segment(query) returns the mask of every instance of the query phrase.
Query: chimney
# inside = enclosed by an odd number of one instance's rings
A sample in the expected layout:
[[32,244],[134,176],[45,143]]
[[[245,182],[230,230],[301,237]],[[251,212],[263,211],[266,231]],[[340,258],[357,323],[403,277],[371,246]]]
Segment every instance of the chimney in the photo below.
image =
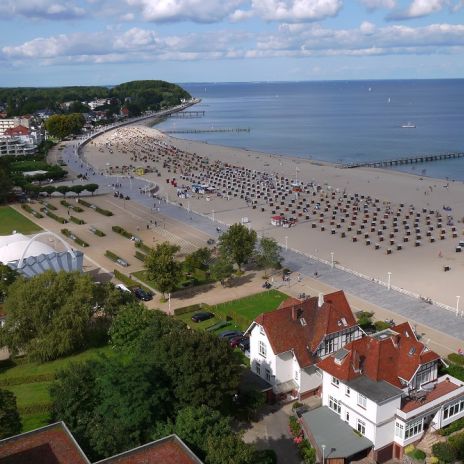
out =
[[318,302],[318,307],[321,308],[324,303],[324,297],[323,293],[319,293]]

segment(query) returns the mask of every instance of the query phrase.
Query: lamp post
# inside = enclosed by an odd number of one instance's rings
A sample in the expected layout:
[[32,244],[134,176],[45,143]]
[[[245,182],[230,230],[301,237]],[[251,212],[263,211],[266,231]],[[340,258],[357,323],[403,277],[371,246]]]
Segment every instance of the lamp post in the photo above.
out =
[[386,273],[388,274],[388,278],[387,289],[390,290],[391,288],[391,277],[392,273],[390,272]]
[[325,451],[326,445],[322,444],[321,446],[322,450],[322,464],[325,464]]
[[334,252],[332,252],[334,251],[330,252],[331,258],[331,267],[333,270],[334,266]]
[[190,212],[190,202],[188,199],[187,207],[189,214]]
[[459,306],[460,296],[456,296],[456,316],[458,316],[459,312]]
[[288,236],[285,236],[285,251],[288,251]]
[[215,220],[215,212],[216,211],[212,210],[212,222],[216,221]]

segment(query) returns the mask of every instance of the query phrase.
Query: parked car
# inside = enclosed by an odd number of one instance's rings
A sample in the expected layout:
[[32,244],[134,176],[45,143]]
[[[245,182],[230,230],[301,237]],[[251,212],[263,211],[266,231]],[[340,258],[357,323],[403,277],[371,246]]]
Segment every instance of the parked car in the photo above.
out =
[[239,346],[239,343],[246,339],[248,339],[248,337],[242,336],[237,336],[230,339],[229,338],[229,343],[232,348],[235,348]]
[[241,331],[235,330],[229,330],[227,331],[222,332],[219,334],[219,338],[228,341],[233,338],[239,336],[243,336],[243,334]]
[[137,287],[136,287],[132,289],[132,290],[136,298],[143,301],[149,301],[153,299],[153,295],[150,293],[146,291],[141,288]]
[[210,237],[207,241],[208,246],[209,245],[213,245],[215,244],[215,240],[211,238]]
[[193,322],[200,322],[205,321],[214,317],[214,314],[210,312],[196,312],[191,318]]
[[129,292],[130,294],[130,291],[128,287],[127,287],[123,284],[118,284],[114,287],[116,288],[123,292]]
[[247,338],[241,339],[243,340],[239,342],[238,346],[243,352],[248,351],[249,351],[250,347],[250,340],[247,336]]

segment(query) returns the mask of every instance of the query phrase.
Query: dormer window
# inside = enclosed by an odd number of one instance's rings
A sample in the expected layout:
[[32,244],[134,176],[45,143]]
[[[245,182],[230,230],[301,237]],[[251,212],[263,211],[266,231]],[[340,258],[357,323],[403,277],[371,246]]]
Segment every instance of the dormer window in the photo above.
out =
[[305,318],[300,318],[300,322],[303,327],[307,325]]
[[415,354],[416,350],[417,349],[413,346],[414,347],[411,347],[408,353],[409,356],[413,356]]
[[332,385],[337,386],[335,387],[339,387],[340,382],[339,379],[335,378],[337,377],[332,376],[332,380],[331,381]]

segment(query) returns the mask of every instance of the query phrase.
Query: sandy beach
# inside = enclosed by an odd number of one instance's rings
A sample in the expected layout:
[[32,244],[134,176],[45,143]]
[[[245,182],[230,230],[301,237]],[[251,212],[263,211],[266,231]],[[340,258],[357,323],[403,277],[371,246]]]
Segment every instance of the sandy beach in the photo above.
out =
[[[220,223],[231,224],[247,218],[247,223],[261,235],[273,237],[283,245],[329,261],[333,258],[336,263],[386,283],[390,272],[391,284],[454,307],[463,289],[464,254],[455,251],[460,240],[464,240],[464,183],[421,177],[394,171],[369,168],[343,169],[325,163],[213,145],[174,138],[146,126],[136,125],[116,129],[99,136],[83,148],[83,155],[97,170],[115,175],[139,175],[133,170],[144,167],[145,173],[140,177],[159,185],[158,195],[193,211],[210,216]],[[271,217],[280,215],[297,221],[291,228],[271,226]],[[203,193],[192,191],[192,184],[208,185],[215,190]]]

